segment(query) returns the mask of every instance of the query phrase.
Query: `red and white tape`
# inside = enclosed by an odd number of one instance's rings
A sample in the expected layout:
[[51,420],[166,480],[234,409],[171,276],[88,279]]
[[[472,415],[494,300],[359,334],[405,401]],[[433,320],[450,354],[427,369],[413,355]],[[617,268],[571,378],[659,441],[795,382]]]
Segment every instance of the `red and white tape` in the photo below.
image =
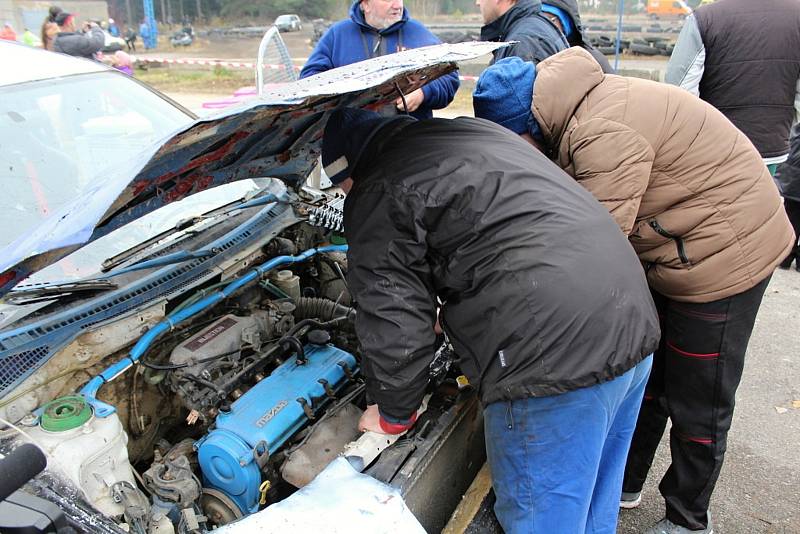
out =
[[[243,62],[229,61],[218,59],[207,59],[199,58],[195,59],[185,58],[170,58],[148,57],[135,57],[134,62],[151,63],[162,63],[167,64],[190,65],[217,66],[237,68],[255,69],[257,64],[250,62]],[[274,70],[284,70],[286,65],[276,64],[263,64],[262,68]],[[459,75],[459,80],[464,81],[478,81],[478,76],[463,76]],[[302,68],[294,65],[294,69],[299,71]]]
[[[207,59],[199,58],[195,59],[183,58],[171,58],[151,57],[136,57],[134,61],[146,63],[158,63],[188,65],[219,66],[237,68],[255,69],[257,64],[250,62],[241,62],[216,59]],[[285,69],[285,65],[275,64],[266,64],[261,66],[266,69],[281,70]],[[295,70],[301,70],[296,65]]]

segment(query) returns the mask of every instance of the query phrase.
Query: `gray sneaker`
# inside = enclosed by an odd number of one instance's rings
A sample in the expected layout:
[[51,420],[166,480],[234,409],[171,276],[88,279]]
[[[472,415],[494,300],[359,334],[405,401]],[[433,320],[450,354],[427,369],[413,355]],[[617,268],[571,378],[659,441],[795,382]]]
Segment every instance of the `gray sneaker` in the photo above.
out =
[[639,506],[641,502],[641,491],[639,492],[622,492],[619,506],[623,509],[631,509],[635,508]]
[[697,534],[713,534],[714,530],[712,525],[710,513],[709,512],[707,527],[702,530],[691,530],[685,527],[677,525],[665,518],[649,529],[645,531],[645,534],[688,534],[692,533]]

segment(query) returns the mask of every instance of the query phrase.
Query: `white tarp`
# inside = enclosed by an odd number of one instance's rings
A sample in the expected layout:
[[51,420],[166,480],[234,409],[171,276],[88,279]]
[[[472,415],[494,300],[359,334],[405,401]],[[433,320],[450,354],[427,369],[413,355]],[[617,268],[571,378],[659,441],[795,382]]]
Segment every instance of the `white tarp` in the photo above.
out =
[[329,534],[351,534],[355,532],[367,532],[371,534],[425,534],[425,531],[406,505],[398,490],[369,476],[357,472],[344,457],[339,457],[328,465],[312,482],[289,497],[239,521],[216,530],[220,534],[280,533],[289,534],[318,534],[322,532]]

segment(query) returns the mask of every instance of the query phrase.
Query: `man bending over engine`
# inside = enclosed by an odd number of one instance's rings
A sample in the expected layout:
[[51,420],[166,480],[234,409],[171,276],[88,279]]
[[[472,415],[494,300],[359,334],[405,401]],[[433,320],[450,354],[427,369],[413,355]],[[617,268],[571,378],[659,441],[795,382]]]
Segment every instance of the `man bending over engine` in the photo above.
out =
[[624,463],[659,334],[658,320],[643,272],[634,252],[606,210],[575,181],[513,133],[487,121],[469,118],[417,121],[408,116],[386,117],[360,110],[342,109],[333,113],[325,129],[322,158],[326,173],[348,193],[343,211],[348,245],[348,283],[359,308],[355,326],[365,354],[363,365],[371,406],[360,420],[361,429],[396,434],[413,427],[435,351],[436,298],[443,302],[440,319],[460,358],[459,366],[479,392],[484,408],[487,451],[497,497],[496,512],[505,532],[615,532]]

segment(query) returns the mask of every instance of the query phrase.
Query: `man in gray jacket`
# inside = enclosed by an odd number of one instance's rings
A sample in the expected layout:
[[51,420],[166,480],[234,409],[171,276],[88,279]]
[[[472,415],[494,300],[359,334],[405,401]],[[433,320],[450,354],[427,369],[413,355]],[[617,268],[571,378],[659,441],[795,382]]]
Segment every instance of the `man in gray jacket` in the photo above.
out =
[[73,15],[65,12],[60,12],[55,21],[59,28],[59,32],[56,36],[53,45],[53,51],[73,56],[82,57],[92,59],[96,53],[102,49],[105,43],[105,36],[102,30],[96,23],[90,22],[86,32],[77,32],[76,29]]

